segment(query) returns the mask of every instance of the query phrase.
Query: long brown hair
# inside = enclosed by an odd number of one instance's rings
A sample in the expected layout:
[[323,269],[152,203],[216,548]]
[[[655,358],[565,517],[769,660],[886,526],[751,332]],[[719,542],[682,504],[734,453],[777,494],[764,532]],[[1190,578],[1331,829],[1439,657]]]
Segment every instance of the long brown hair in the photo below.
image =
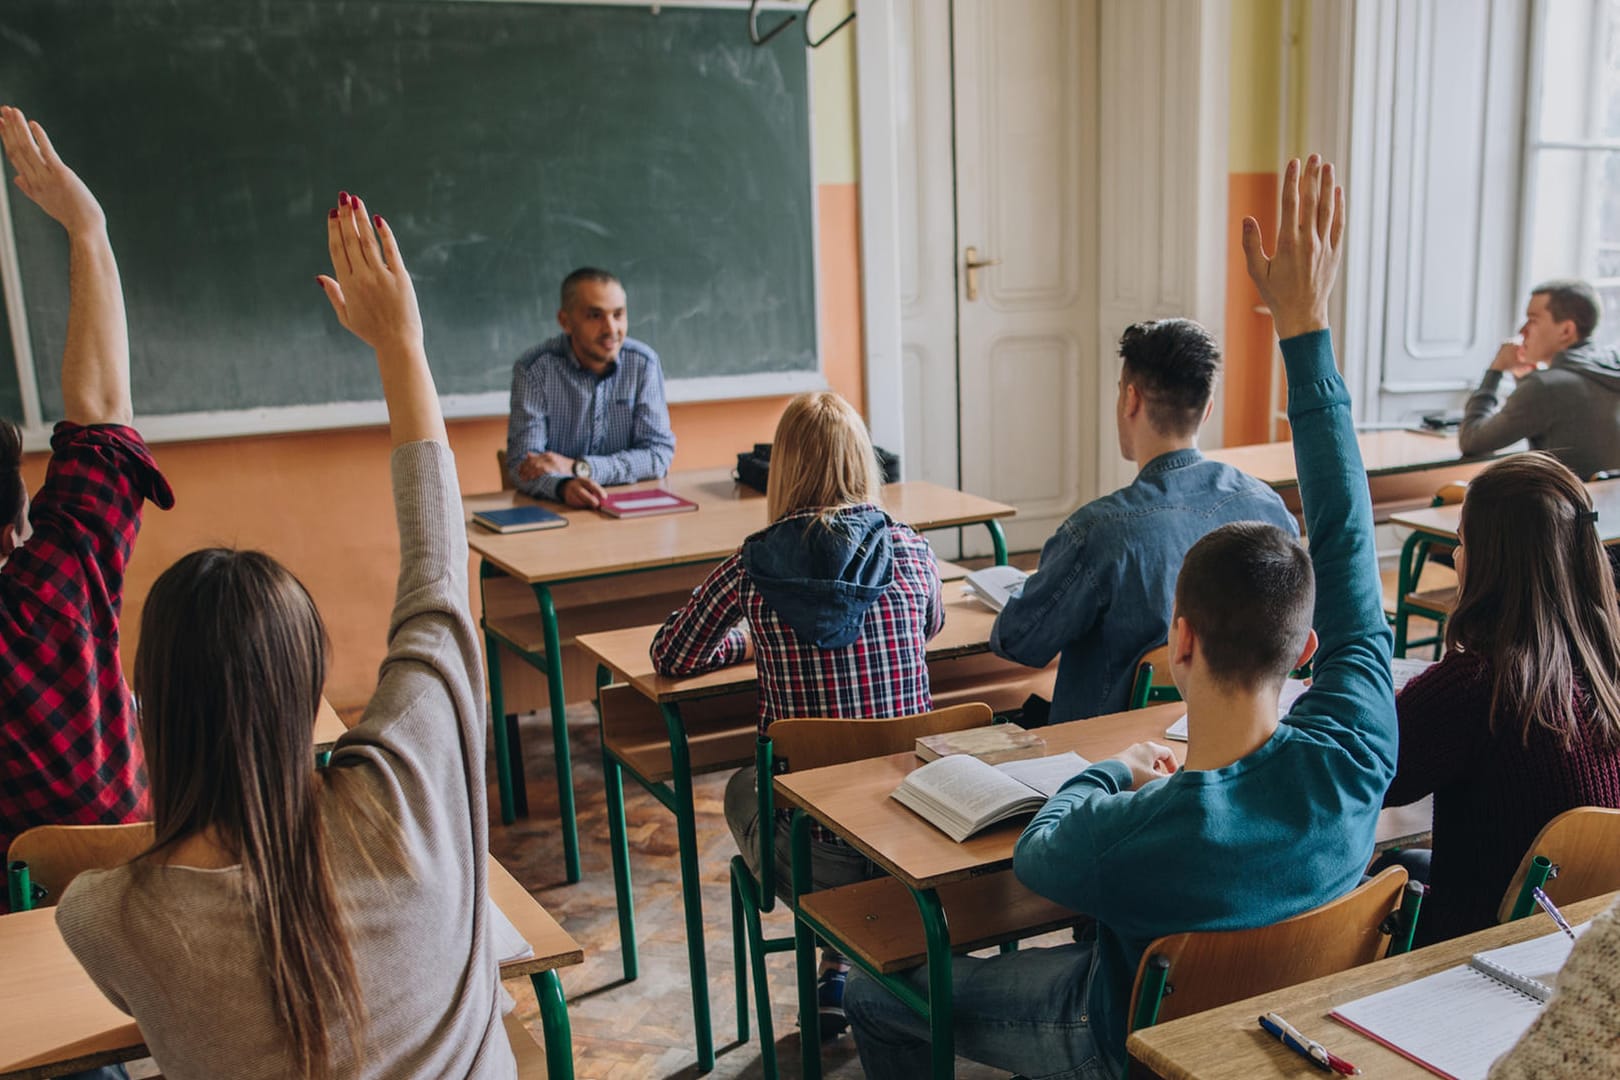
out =
[[240,860],[242,889],[270,978],[270,995],[287,1035],[296,1075],[324,1080],[332,1076],[331,1030],[339,1018],[347,1027],[357,1063],[362,1055],[365,1014],[354,959],[328,865],[317,795],[322,780],[313,768],[313,725],[325,680],[328,644],[324,625],[307,591],[289,571],[265,553],[214,548],[189,553],[158,577],[144,606],[134,676],[153,805],[155,839],[137,869],[181,840],[205,831]]
[[789,514],[807,510],[827,511],[879,500],[882,478],[864,421],[851,404],[835,392],[823,391],[798,394],[790,401],[779,421],[774,438],[767,490],[767,514],[773,522]]
[[1583,680],[1599,744],[1613,746],[1620,742],[1620,626],[1613,570],[1599,538],[1589,493],[1572,472],[1550,455],[1538,452],[1515,455],[1488,466],[1470,483],[1461,513],[1462,571],[1457,605],[1447,624],[1446,647],[1476,654],[1489,663],[1493,683],[1490,722],[1493,731],[1503,722],[1515,724],[1525,742],[1534,723],[1572,741],[1579,723],[1575,707],[1576,679]]

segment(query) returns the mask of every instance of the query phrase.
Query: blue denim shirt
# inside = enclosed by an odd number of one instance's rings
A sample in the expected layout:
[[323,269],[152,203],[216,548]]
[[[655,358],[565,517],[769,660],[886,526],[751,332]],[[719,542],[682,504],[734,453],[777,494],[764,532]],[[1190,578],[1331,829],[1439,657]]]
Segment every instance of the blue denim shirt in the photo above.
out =
[[1258,520],[1275,524],[1298,536],[1297,524],[1274,490],[1229,466],[1208,460],[1194,448],[1165,453],[1145,464],[1132,484],[1082,507],[1069,517],[1043,548],[1038,569],[1018,597],[1008,603],[995,622],[989,645],[997,655],[1033,667],[1043,667],[1061,653],[1051,713],[1053,723],[1125,710],[1138,658],[1167,640],[1176,579],[1186,552],[1209,531],[1233,521]]
[[507,467],[520,490],[529,495],[556,500],[566,476],[548,475],[523,482],[516,471],[527,454],[555,451],[571,458],[584,458],[591,466],[593,480],[607,487],[667,475],[675,447],[658,356],[649,346],[627,337],[615,362],[599,377],[580,367],[566,335],[559,335],[530,350],[514,365],[507,450]]

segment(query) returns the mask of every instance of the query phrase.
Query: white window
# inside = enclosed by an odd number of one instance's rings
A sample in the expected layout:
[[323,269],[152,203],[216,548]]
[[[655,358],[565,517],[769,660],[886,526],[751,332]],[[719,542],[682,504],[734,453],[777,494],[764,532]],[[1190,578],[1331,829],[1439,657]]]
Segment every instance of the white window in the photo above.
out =
[[1602,341],[1620,341],[1620,0],[1540,0],[1534,11],[1529,78],[1522,229],[1522,297],[1536,283],[1550,278],[1577,277],[1591,281],[1603,299],[1603,314],[1595,339]]

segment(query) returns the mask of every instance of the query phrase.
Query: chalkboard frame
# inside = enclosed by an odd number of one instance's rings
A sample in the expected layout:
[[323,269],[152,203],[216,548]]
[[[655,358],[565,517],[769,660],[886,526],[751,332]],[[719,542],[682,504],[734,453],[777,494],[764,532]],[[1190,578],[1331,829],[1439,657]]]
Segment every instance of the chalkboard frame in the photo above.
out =
[[[808,193],[811,266],[810,291],[814,341],[814,368],[808,369],[668,379],[666,389],[670,403],[774,397],[827,388],[819,195],[816,180],[813,77],[806,76],[806,173],[803,182]],[[386,408],[380,397],[370,400],[162,413],[140,413],[136,419],[148,442],[167,442],[378,426],[387,423]],[[0,345],[0,362],[11,359],[21,403],[21,420],[29,450],[47,449],[51,423],[44,415],[35,353],[27,317],[26,282],[20,263],[12,214],[39,212],[8,184],[0,200],[0,277],[5,317],[0,319],[0,331],[9,330],[9,341]],[[666,0],[660,4],[641,0],[442,0],[448,7],[462,2],[504,5],[580,6],[646,8],[655,16],[660,8],[736,11],[738,36],[744,35],[748,0]],[[490,418],[507,416],[509,401],[505,389],[478,393],[440,394],[446,418]],[[764,0],[760,9],[799,12],[800,6],[787,0]],[[1,376],[8,385],[0,388],[0,397],[10,397],[10,371]]]

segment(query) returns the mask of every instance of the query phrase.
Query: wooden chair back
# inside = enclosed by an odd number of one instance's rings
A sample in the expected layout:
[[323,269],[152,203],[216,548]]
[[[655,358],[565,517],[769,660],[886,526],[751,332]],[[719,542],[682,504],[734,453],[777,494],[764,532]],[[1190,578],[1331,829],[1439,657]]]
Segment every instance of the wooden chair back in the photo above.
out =
[[993,718],[991,707],[983,703],[971,702],[902,717],[879,719],[830,719],[816,718],[784,719],[773,722],[769,729],[775,759],[784,770],[803,770],[913,750],[916,738],[989,725]]
[[1136,666],[1136,674],[1128,704],[1129,709],[1145,708],[1149,703],[1181,700],[1179,693],[1171,678],[1169,660],[1169,645],[1165,644],[1150,650],[1141,657]]
[[84,870],[111,868],[125,864],[150,846],[154,835],[151,822],[120,825],[49,825],[32,828],[14,838],[7,854],[8,865],[26,862],[31,883],[45,894],[32,907],[54,906],[73,879]]
[[1155,1020],[1133,1024],[1133,1028],[1161,1023],[1368,963],[1385,955],[1407,880],[1407,872],[1399,866],[1387,869],[1344,896],[1312,910],[1268,926],[1245,930],[1180,933],[1159,938],[1144,953],[1133,988],[1131,1016],[1137,1016],[1137,1005],[1155,965],[1168,962],[1167,980]]
[[500,478],[501,490],[515,490],[517,486],[507,471],[507,452],[505,448],[496,448],[496,454],[498,473]]
[[1457,480],[1448,482],[1440,487],[1435,494],[1432,505],[1437,506],[1461,504],[1464,500],[1468,486],[1468,480]]
[[1545,858],[1553,865],[1540,887],[1556,905],[1564,906],[1620,888],[1620,810],[1595,807],[1580,807],[1563,812],[1547,823],[1525,853],[1506,891],[1499,908],[1499,922],[1510,921],[1524,883],[1537,856]]

